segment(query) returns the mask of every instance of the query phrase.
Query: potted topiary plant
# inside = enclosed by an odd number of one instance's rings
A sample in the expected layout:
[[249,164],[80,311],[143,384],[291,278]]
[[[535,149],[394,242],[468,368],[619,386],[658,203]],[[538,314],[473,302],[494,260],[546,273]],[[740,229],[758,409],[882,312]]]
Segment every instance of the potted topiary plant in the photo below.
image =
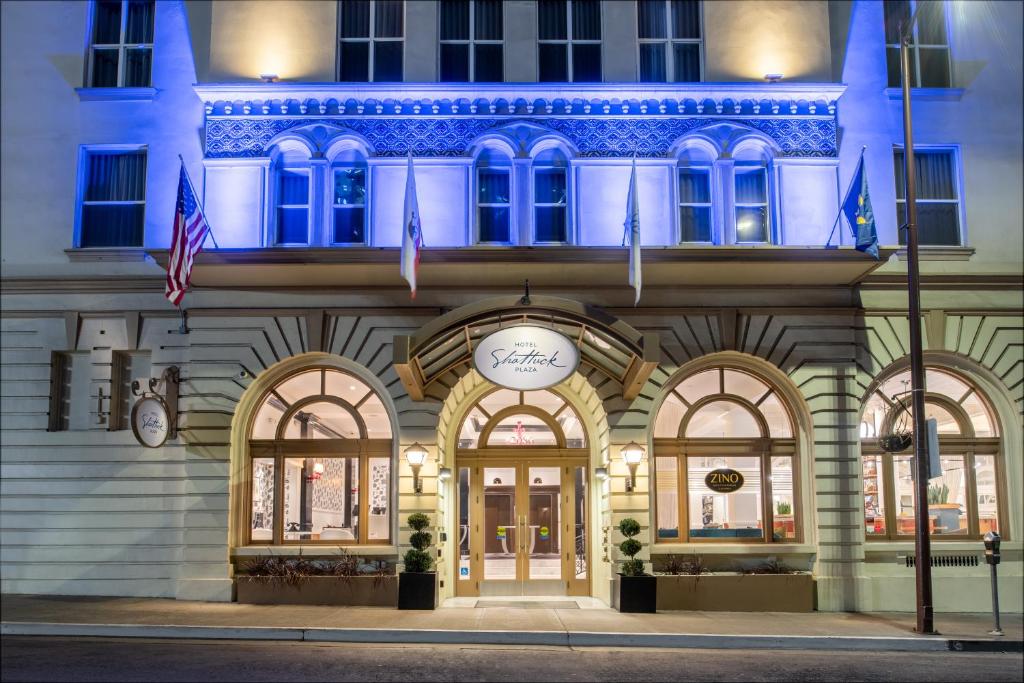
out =
[[434,558],[428,550],[432,541],[432,534],[425,530],[430,522],[428,516],[422,513],[412,513],[407,520],[408,525],[413,531],[408,540],[413,547],[403,556],[404,569],[399,578],[399,586],[398,605],[399,609],[410,609],[431,610],[436,608],[438,604],[437,577],[436,572],[432,570],[434,566]]
[[644,561],[635,558],[642,548],[642,544],[635,538],[640,532],[640,525],[635,519],[626,518],[619,523],[619,532],[626,538],[619,546],[620,551],[629,558],[622,563],[621,571],[615,575],[612,596],[613,606],[621,612],[646,613],[655,613],[657,608],[657,578],[645,572]]

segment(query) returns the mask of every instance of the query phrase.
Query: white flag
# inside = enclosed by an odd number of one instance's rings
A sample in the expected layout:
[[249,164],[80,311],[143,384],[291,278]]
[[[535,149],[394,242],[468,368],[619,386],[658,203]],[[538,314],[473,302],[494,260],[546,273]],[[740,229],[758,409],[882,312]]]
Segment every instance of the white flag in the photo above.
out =
[[623,246],[628,245],[630,249],[629,272],[629,282],[635,291],[635,298],[634,307],[638,304],[641,293],[642,284],[641,269],[641,248],[638,197],[636,181],[636,167],[634,155],[627,199],[627,209]]
[[411,298],[415,298],[417,285],[417,274],[420,257],[420,250],[423,244],[416,192],[413,161],[410,150],[408,161],[407,179],[403,215],[403,236],[402,241],[400,270],[402,277],[408,281],[411,289]]

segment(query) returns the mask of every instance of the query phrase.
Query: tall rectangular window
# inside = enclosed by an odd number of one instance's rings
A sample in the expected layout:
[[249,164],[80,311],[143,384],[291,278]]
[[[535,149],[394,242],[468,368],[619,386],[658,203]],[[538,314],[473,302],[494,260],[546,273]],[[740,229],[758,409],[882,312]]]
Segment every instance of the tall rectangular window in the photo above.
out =
[[110,401],[110,413],[108,425],[109,430],[125,430],[130,428],[130,418],[134,400],[132,384],[137,378],[142,384],[142,388],[146,389],[145,380],[150,376],[150,354],[146,352],[113,351],[112,356]]
[[702,80],[702,29],[700,0],[641,0],[638,4],[638,25],[640,77],[640,82],[698,82]]
[[735,199],[736,243],[746,243],[769,242],[768,188],[767,169],[764,165],[743,166],[735,165]]
[[277,222],[276,243],[281,245],[296,244],[308,244],[309,234],[309,176],[307,171],[281,170],[278,175],[276,218]]
[[567,239],[567,174],[563,167],[537,168],[534,173],[534,188],[535,226],[534,241],[540,243],[565,243]]
[[601,45],[601,4],[599,0],[538,0],[539,82],[602,82]]
[[[957,177],[957,167],[953,150],[915,150],[914,158],[917,187],[918,238],[921,245],[942,246],[960,246],[961,236],[959,216],[960,212]],[[895,174],[897,195],[897,225],[901,226],[906,223],[905,164],[903,149],[896,149],[894,153]],[[899,244],[906,244],[905,230],[899,230]]]
[[711,169],[707,167],[680,167],[679,172],[679,204],[680,242],[712,242],[710,179]]
[[404,40],[404,2],[400,0],[339,0],[339,23],[338,80],[345,82],[399,82],[403,80]]
[[900,26],[908,23],[916,10],[918,17],[913,29],[910,47],[910,68],[911,88],[952,88],[951,78],[949,42],[946,28],[945,3],[934,0],[885,0],[884,6],[888,87],[900,87]]
[[479,236],[479,243],[509,243],[511,239],[510,227],[511,207],[511,168],[479,167],[477,178],[477,213]]
[[71,354],[63,352],[53,352],[51,356],[51,374],[48,421],[48,431],[64,431],[70,428],[70,411],[72,380],[72,368],[73,364]]
[[503,6],[501,0],[440,0],[440,81],[445,82],[502,82],[504,77],[503,46]]
[[147,157],[145,150],[126,151],[100,150],[86,150],[82,168],[84,173],[82,193],[78,247],[143,247]]
[[336,244],[366,244],[366,164],[362,163],[333,167],[333,221],[334,225],[332,242]]
[[89,87],[151,87],[151,80],[154,31],[155,0],[101,0],[95,2],[88,59],[89,71],[87,81]]

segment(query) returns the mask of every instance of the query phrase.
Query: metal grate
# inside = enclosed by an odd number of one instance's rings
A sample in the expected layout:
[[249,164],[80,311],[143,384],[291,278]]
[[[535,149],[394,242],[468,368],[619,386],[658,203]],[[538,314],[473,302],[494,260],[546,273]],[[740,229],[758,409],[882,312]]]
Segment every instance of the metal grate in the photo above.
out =
[[[932,555],[930,558],[930,563],[932,567],[975,567],[979,566],[979,557],[976,555]],[[904,557],[906,567],[911,568],[916,567],[916,556],[908,556]]]

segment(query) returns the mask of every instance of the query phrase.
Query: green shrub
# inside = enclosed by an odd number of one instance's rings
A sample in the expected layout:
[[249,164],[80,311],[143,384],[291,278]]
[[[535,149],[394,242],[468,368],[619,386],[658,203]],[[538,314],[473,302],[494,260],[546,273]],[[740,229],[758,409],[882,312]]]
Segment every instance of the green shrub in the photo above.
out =
[[622,576],[639,576],[644,575],[644,564],[642,560],[638,560],[634,557],[642,548],[642,544],[633,537],[639,534],[641,529],[639,522],[631,518],[626,518],[619,523],[619,532],[627,538],[619,546],[620,551],[630,559],[622,562]]
[[790,503],[783,501],[779,501],[776,505],[776,514],[781,515],[790,515],[792,512],[792,508]]
[[414,530],[410,537],[409,541],[413,548],[407,551],[403,558],[406,572],[426,572],[431,571],[434,565],[434,556],[428,549],[432,542],[432,533],[424,530],[430,525],[430,518],[424,513],[412,513],[407,520],[408,526]]
[[643,560],[632,559],[622,562],[622,576],[640,576],[644,575],[644,564]]
[[622,542],[619,547],[621,552],[625,555],[631,558],[637,554],[642,549],[642,544],[634,538],[628,538]]
[[415,549],[410,549],[405,554],[403,558],[406,572],[428,572],[433,568],[434,560],[431,554],[423,550]]
[[417,512],[410,514],[407,520],[408,526],[414,530],[419,531],[429,526],[430,522],[429,518],[426,514]]
[[628,537],[632,537],[638,535],[641,529],[639,522],[632,518],[622,519],[619,525],[619,530],[622,535]]
[[416,550],[425,550],[431,545],[432,539],[432,534],[427,531],[416,531],[410,535],[410,543]]

